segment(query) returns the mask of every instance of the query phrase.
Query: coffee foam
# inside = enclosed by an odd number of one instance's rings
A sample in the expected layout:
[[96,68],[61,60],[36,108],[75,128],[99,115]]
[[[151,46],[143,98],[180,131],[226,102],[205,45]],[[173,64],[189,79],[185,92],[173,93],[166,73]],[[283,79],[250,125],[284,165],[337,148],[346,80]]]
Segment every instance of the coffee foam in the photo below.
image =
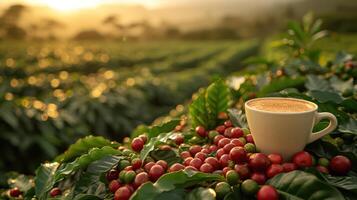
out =
[[273,112],[283,112],[287,113],[292,112],[301,112],[310,111],[315,109],[315,105],[302,101],[290,99],[283,99],[277,98],[279,99],[259,99],[248,102],[248,106],[249,106],[258,110]]

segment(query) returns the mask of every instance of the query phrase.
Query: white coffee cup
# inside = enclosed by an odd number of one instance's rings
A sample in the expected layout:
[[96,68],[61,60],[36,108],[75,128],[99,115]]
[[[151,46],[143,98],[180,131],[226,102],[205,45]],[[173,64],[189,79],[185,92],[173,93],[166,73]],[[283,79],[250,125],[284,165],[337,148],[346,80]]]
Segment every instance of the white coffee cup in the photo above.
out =
[[[304,149],[307,144],[316,140],[333,131],[337,126],[337,119],[333,114],[326,112],[318,113],[317,110],[318,106],[314,103],[300,99],[290,98],[268,97],[266,98],[258,98],[250,100],[245,103],[245,108],[248,124],[257,148],[260,152],[268,154],[273,153],[278,153],[283,156],[284,160],[288,160],[296,153]],[[310,110],[298,112],[284,112],[268,111],[256,108],[249,105],[251,102],[259,100],[285,100],[287,99],[304,102],[311,106]],[[326,128],[320,131],[313,133],[312,130],[315,124],[316,124],[323,119],[328,119],[330,122]]]

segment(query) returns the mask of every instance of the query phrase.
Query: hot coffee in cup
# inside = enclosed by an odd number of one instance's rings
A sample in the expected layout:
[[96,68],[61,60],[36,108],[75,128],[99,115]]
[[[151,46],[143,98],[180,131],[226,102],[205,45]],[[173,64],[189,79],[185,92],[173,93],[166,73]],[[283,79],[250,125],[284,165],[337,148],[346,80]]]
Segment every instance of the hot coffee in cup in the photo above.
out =
[[[317,105],[311,102],[303,100],[291,98],[282,98],[270,97],[268,98],[261,98],[253,99],[245,103],[245,107],[248,124],[257,147],[262,153],[280,153],[285,159],[289,159],[295,153],[304,149],[305,145],[314,141],[329,133],[335,129],[337,125],[337,121],[334,115],[330,113],[317,113]],[[313,126],[323,118],[330,119],[330,124],[326,128],[316,133],[312,133]]]

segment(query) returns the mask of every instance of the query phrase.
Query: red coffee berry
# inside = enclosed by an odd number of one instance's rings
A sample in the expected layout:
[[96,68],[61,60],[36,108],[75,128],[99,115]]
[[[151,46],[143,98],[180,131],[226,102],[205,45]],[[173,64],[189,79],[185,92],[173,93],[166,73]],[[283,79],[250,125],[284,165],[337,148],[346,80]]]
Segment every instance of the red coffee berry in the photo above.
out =
[[300,168],[307,167],[311,167],[313,163],[312,157],[309,153],[305,151],[302,151],[297,153],[293,156],[292,161]]
[[217,118],[218,116],[218,119],[224,120],[228,119],[229,116],[228,115],[226,112],[219,112]]
[[109,183],[108,187],[110,192],[115,193],[118,188],[120,188],[121,185],[120,184],[118,180],[113,180]]
[[261,153],[253,153],[249,158],[249,166],[255,171],[259,171],[263,172],[270,166],[271,162],[267,156],[265,154]]
[[193,158],[190,162],[190,166],[192,166],[196,168],[196,169],[200,169],[201,166],[203,162],[201,159],[197,158]]
[[351,170],[352,166],[351,162],[347,157],[340,155],[333,157],[330,161],[329,166],[331,173],[338,175],[345,175]]
[[169,169],[169,172],[173,172],[178,171],[185,169],[185,166],[179,163],[177,163],[173,164]]
[[138,158],[135,158],[131,161],[132,169],[135,170],[140,168],[142,164],[142,160]]
[[141,138],[144,143],[148,142],[147,141],[147,136],[144,134],[140,135],[139,138]]
[[249,134],[245,136],[245,138],[247,142],[247,143],[251,143],[255,144],[254,141],[253,136],[250,134]]
[[219,162],[221,167],[227,167],[229,163],[229,155],[227,154],[225,154],[221,156],[219,160]]
[[228,144],[226,144],[223,148],[225,152],[225,153],[229,154],[232,148],[236,147],[234,144],[230,143]]
[[265,184],[266,180],[266,177],[264,173],[256,172],[252,174],[250,178],[251,179],[255,181],[260,185],[261,185]]
[[132,193],[132,192],[129,187],[123,186],[124,187],[120,187],[115,193],[114,196],[114,200],[128,200],[130,197]]
[[214,141],[213,141],[215,145],[218,145],[219,141],[224,138],[226,138],[222,135],[218,135],[214,137]]
[[213,152],[217,151],[218,149],[219,148],[215,145],[211,145],[209,148],[210,153]]
[[53,188],[50,192],[50,195],[51,197],[55,197],[61,195],[62,193],[62,191],[57,187]]
[[326,167],[318,165],[317,167],[316,165],[316,168],[319,172],[327,174],[329,174],[329,171]]
[[216,127],[216,131],[220,134],[224,134],[226,127],[223,125],[218,126]]
[[297,167],[295,163],[283,163],[282,166],[284,170],[284,172],[288,172],[293,171],[297,169]]
[[223,175],[226,176],[226,173],[231,170],[233,170],[229,167],[224,167],[222,171]]
[[200,170],[202,172],[207,173],[211,173],[215,170],[214,169],[209,163],[205,163],[201,165]]
[[168,167],[168,165],[166,161],[162,160],[158,160],[156,163],[156,164],[161,165],[164,169],[165,171]]
[[183,142],[184,144],[184,138],[182,134],[177,134],[179,135],[176,135],[175,139],[175,143],[178,145],[182,144]]
[[190,152],[186,151],[184,151],[180,153],[180,157],[183,159],[185,159],[189,157],[191,157],[191,156]]
[[223,154],[224,156],[225,152],[223,148],[221,148],[217,150],[216,155],[217,159],[220,159]]
[[266,172],[267,177],[270,178],[271,178],[280,173],[284,172],[284,169],[282,165],[278,164],[273,164],[271,165],[270,165]]
[[269,185],[266,185],[262,186],[259,190],[257,194],[257,200],[277,200],[279,199],[279,195],[275,188]]
[[268,157],[270,160],[272,164],[282,164],[283,160],[282,156],[279,154],[269,154]]
[[226,145],[230,143],[230,139],[228,138],[221,138],[223,139],[219,140],[218,145],[219,148],[222,148]]
[[231,136],[230,134],[231,138],[238,138],[243,136],[244,134],[244,132],[242,131],[243,130],[237,127],[233,128],[231,131]]
[[228,127],[232,127],[233,125],[231,121],[229,120],[228,120],[224,122],[224,126],[228,128]]
[[209,163],[214,169],[215,170],[219,168],[219,164],[220,165],[218,160],[216,159],[218,158],[212,157],[207,157],[204,162],[207,163]]
[[202,149],[202,147],[198,145],[194,145],[190,147],[189,150],[190,154],[193,156],[197,153],[201,151]]
[[246,161],[247,159],[247,154],[243,147],[235,147],[230,150],[229,155],[230,159],[236,163],[242,163]]
[[189,166],[191,161],[193,158],[191,157],[189,157],[185,159],[183,163],[185,166]]
[[149,177],[151,181],[155,181],[161,177],[164,173],[165,172],[164,168],[160,165],[158,164],[154,164],[156,165],[152,166],[149,172]]
[[198,171],[198,169],[192,166],[187,166],[186,165],[185,170],[189,170]]
[[172,150],[171,146],[169,145],[163,145],[159,146],[159,149],[163,151],[168,151]]
[[207,135],[207,133],[204,127],[202,126],[197,126],[195,129],[196,133],[200,136],[202,137],[206,137]]
[[198,152],[195,156],[195,158],[199,158],[202,162],[203,161],[206,159],[207,155],[207,154],[200,152]]
[[205,148],[201,150],[200,153],[209,154],[210,152],[211,151],[207,148]]
[[235,138],[233,139],[232,139],[230,143],[235,145],[236,146],[243,147],[244,145],[239,139]]
[[12,189],[10,189],[9,194],[11,197],[19,197],[20,196],[22,192],[16,187]]
[[113,169],[111,170],[108,172],[107,171],[106,177],[107,181],[111,181],[112,180],[118,179],[119,175],[119,171]]
[[144,141],[139,137],[135,138],[134,138],[131,144],[132,149],[137,152],[140,152],[142,150],[144,145]]
[[225,137],[230,138],[231,138],[231,136],[232,132],[231,132],[233,128],[231,127],[227,128],[226,127],[224,134]]
[[144,172],[140,172],[142,173],[138,173],[135,178],[134,181],[134,186],[137,188],[143,184],[149,181],[149,177],[148,173]]
[[146,172],[149,172],[153,165],[154,167],[155,163],[154,162],[150,162],[146,164],[145,164],[144,168]]
[[250,170],[247,164],[237,164],[234,166],[234,170],[239,174],[241,179],[244,180],[249,178],[250,176]]

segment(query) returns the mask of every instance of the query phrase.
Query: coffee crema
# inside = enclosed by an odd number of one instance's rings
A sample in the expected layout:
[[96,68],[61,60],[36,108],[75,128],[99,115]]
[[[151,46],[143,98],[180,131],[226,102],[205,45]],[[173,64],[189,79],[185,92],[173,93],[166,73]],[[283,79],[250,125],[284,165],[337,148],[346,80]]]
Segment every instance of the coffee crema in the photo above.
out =
[[302,101],[290,99],[281,99],[279,98],[275,99],[271,98],[273,99],[259,99],[248,102],[248,104],[247,105],[258,110],[273,112],[282,112],[286,113],[293,112],[301,112],[310,111],[315,109],[315,105]]

